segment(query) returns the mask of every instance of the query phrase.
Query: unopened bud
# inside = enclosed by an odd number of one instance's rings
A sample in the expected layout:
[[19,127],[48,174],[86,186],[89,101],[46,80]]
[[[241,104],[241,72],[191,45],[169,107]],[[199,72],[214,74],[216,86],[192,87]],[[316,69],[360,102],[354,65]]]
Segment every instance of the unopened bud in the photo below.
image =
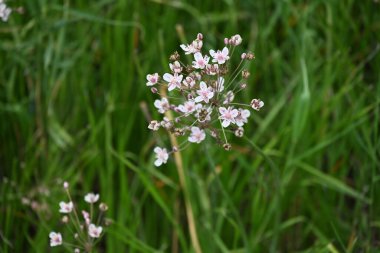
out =
[[241,59],[246,59],[247,55],[246,53],[242,53],[241,55]]
[[69,183],[65,181],[63,184],[64,189],[68,189],[69,187]]
[[229,45],[229,39],[228,38],[224,38],[224,43],[225,45]]
[[66,216],[63,216],[61,221],[63,222],[61,223],[67,224],[69,221],[69,217],[65,215]]
[[153,87],[151,88],[151,92],[155,94],[156,93],[158,92],[157,88]]
[[202,33],[198,33],[197,36],[198,41],[199,40],[203,40],[203,34]]
[[104,203],[100,203],[99,207],[100,211],[104,212],[108,210],[108,206]]
[[178,147],[174,146],[173,145],[172,151],[174,152],[178,152]]

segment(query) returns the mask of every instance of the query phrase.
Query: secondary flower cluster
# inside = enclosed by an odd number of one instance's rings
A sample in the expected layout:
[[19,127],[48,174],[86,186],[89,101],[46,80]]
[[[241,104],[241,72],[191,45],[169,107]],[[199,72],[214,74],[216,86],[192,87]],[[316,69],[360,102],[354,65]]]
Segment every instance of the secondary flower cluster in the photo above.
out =
[[4,0],[0,0],[0,19],[3,19],[1,20],[5,22],[8,20],[10,13],[11,15],[12,10],[8,7],[7,6],[3,1]]
[[63,214],[62,220],[61,221],[68,226],[70,231],[75,231],[73,236],[75,243],[68,243],[64,242],[61,233],[52,231],[49,235],[50,241],[50,246],[53,247],[61,245],[65,245],[69,247],[73,247],[75,253],[78,253],[82,251],[87,252],[91,252],[98,239],[103,235],[103,227],[100,225],[104,219],[103,215],[107,211],[108,207],[105,203],[100,203],[99,208],[100,213],[96,219],[94,215],[94,205],[99,199],[99,194],[89,193],[84,197],[85,202],[90,203],[90,211],[82,210],[81,213],[82,218],[81,218],[75,205],[72,200],[69,190],[69,184],[64,181],[64,188],[68,196],[69,202],[60,201],[59,206],[59,212]]
[[200,143],[205,140],[208,134],[227,151],[232,147],[227,140],[226,132],[234,133],[238,137],[242,137],[244,133],[244,126],[251,114],[249,108],[258,111],[265,105],[260,99],[253,99],[250,104],[238,103],[234,102],[235,96],[246,88],[250,73],[244,65],[255,57],[251,52],[241,54],[239,63],[236,68],[232,68],[230,60],[236,47],[242,43],[241,35],[236,35],[224,39],[225,46],[221,49],[208,51],[208,54],[202,52],[203,44],[203,34],[198,34],[196,39],[187,45],[180,45],[185,54],[192,58],[191,64],[186,64],[180,60],[180,55],[176,52],[170,56],[169,73],[164,73],[162,77],[157,73],[148,74],[146,85],[151,87],[152,92],[161,95],[161,99],[155,100],[154,105],[160,114],[164,114],[163,120],[152,120],[147,128],[156,131],[162,128],[177,136],[184,136],[185,140],[178,147],[174,147],[169,151],[165,148],[155,146],[154,151],[156,155],[155,165],[159,166],[166,163],[170,154],[186,147],[188,143]]

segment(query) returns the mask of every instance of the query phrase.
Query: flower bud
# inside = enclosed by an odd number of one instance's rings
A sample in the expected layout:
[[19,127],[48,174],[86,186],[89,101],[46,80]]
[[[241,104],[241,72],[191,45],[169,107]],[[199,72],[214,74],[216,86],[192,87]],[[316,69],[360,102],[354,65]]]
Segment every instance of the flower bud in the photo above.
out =
[[156,93],[158,92],[157,88],[153,87],[151,88],[151,92],[155,94]]
[[63,222],[61,223],[67,224],[69,221],[69,217],[65,215],[66,216],[63,216],[61,221]]
[[247,55],[246,53],[242,53],[241,55],[241,59],[246,59]]
[[63,184],[64,189],[68,189],[69,187],[69,183],[65,181]]
[[203,34],[202,33],[198,33],[197,36],[198,41],[199,40],[203,40]]
[[104,203],[100,203],[99,207],[100,211],[104,212],[108,210],[108,206]]

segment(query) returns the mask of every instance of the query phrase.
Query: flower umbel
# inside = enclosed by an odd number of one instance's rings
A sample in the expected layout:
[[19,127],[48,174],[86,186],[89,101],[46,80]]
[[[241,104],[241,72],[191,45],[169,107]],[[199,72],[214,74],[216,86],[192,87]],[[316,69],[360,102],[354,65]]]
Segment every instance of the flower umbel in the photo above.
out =
[[182,61],[177,51],[171,55],[169,64],[170,72],[163,75],[163,80],[159,81],[159,73],[147,75],[148,86],[156,85],[152,92],[159,95],[163,98],[155,100],[154,105],[160,114],[165,114],[162,120],[152,120],[147,128],[156,131],[163,128],[179,138],[185,138],[181,144],[168,150],[162,147],[154,147],[156,157],[155,166],[160,166],[166,163],[171,153],[184,149],[188,143],[202,143],[208,135],[226,150],[231,150],[231,145],[227,139],[227,135],[231,134],[241,138],[244,134],[244,125],[248,123],[251,113],[250,108],[258,112],[264,106],[264,102],[256,98],[249,104],[234,101],[238,94],[246,89],[249,84],[248,80],[251,74],[248,70],[247,63],[255,58],[252,52],[239,52],[237,57],[240,62],[234,67],[233,61],[233,52],[237,51],[236,47],[240,45],[243,41],[242,37],[237,34],[224,39],[224,47],[220,50],[211,49],[207,52],[202,52],[204,35],[198,34],[196,39],[188,45],[180,45],[185,54],[192,56],[192,60],[189,64]]
[[[58,246],[63,244],[66,247],[72,247],[74,252],[81,252],[80,248],[85,252],[91,252],[96,244],[98,239],[102,236],[103,228],[100,224],[105,224],[103,215],[108,209],[107,205],[102,202],[99,206],[99,216],[94,216],[94,205],[99,199],[99,194],[89,193],[85,195],[84,200],[90,204],[89,211],[83,210],[81,212],[82,216],[81,220],[75,204],[72,201],[68,183],[64,181],[63,187],[70,201],[68,202],[61,201],[59,204],[60,207],[59,212],[66,214],[61,219],[62,223],[70,228],[69,231],[75,234],[64,238],[73,238],[74,241],[69,243],[63,240],[61,234],[53,231],[49,234],[50,242],[50,246],[53,247]],[[72,230],[74,227],[75,231]]]

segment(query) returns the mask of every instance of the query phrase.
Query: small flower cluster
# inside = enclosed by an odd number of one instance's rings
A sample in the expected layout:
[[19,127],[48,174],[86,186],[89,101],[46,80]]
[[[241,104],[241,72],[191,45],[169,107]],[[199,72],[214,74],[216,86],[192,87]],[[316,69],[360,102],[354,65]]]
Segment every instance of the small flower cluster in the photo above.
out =
[[241,35],[236,35],[224,39],[225,46],[219,50],[209,50],[209,54],[202,53],[203,41],[203,35],[199,33],[194,41],[187,45],[180,45],[185,54],[193,58],[192,63],[187,65],[180,60],[180,56],[177,51],[171,55],[169,65],[170,73],[166,73],[161,77],[158,73],[148,74],[146,85],[151,87],[152,92],[161,95],[161,99],[155,100],[154,105],[160,114],[165,114],[162,121],[155,120],[151,121],[148,128],[154,131],[163,128],[177,136],[187,137],[179,147],[173,147],[171,151],[161,147],[155,147],[154,151],[156,155],[155,165],[160,166],[166,163],[170,154],[186,147],[188,143],[200,143],[205,140],[208,133],[218,144],[228,151],[231,147],[226,136],[226,132],[234,133],[238,137],[242,137],[244,133],[243,126],[247,123],[251,113],[246,107],[258,111],[264,106],[264,102],[259,99],[253,99],[250,104],[234,103],[235,96],[246,88],[250,72],[244,67],[247,62],[255,58],[251,52],[241,53],[240,62],[236,68],[232,68],[230,60],[236,47],[242,43]]
[[62,220],[61,221],[69,227],[70,231],[75,231],[73,236],[76,243],[68,243],[64,242],[61,233],[52,231],[49,235],[51,248],[62,244],[69,247],[73,247],[75,253],[84,252],[91,252],[98,239],[103,235],[103,227],[100,225],[104,219],[103,215],[107,211],[108,207],[105,203],[100,203],[99,208],[100,213],[96,219],[94,216],[94,205],[99,199],[99,194],[89,193],[85,195],[84,200],[90,204],[90,211],[82,210],[81,212],[83,221],[81,221],[79,214],[72,200],[69,190],[69,183],[64,182],[63,186],[68,196],[69,200],[68,202],[61,201],[59,204],[59,212],[63,214]]
[[7,6],[3,1],[4,0],[0,0],[0,18],[3,19],[1,20],[5,22],[8,20],[10,13],[11,15],[12,10],[8,7]]

